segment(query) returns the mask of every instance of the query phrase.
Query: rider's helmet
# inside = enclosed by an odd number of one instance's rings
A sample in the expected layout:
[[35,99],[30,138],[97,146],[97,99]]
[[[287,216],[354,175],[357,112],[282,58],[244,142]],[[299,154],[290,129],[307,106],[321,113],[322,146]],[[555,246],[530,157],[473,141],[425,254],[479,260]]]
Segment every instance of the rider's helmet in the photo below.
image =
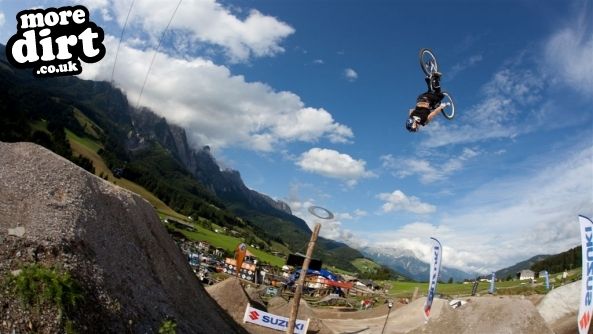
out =
[[406,121],[406,129],[410,132],[416,132],[417,130],[417,126],[415,129],[413,126],[415,121],[413,117],[409,117]]

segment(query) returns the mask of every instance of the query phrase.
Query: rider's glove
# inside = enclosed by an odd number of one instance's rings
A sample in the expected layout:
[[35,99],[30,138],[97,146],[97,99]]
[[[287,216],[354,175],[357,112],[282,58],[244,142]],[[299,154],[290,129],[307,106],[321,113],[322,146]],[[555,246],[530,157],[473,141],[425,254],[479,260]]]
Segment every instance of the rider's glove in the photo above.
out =
[[449,102],[444,102],[446,103],[442,103],[441,102],[440,107],[445,108],[451,105]]

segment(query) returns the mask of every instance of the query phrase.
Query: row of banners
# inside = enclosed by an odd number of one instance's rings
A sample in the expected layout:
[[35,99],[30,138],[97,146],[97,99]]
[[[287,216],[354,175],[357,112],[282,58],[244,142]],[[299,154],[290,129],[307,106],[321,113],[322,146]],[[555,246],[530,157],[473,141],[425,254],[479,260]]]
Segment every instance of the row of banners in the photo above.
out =
[[[581,300],[577,319],[578,323],[579,333],[584,334],[588,333],[593,314],[593,221],[583,216],[579,216],[582,246],[582,273]],[[429,286],[427,298],[424,305],[424,315],[426,322],[429,319],[432,305],[436,291],[442,260],[442,245],[437,239],[431,237],[431,252]],[[282,331],[287,329],[289,319],[259,310],[247,305],[243,321]],[[306,333],[309,323],[309,319],[305,320],[296,320],[295,333]],[[491,281],[489,292],[494,294],[495,288],[495,273],[492,273]],[[546,283],[546,288],[549,289],[549,276],[548,271],[544,272]]]
[[[593,315],[593,221],[587,217],[579,216],[579,221],[581,234],[582,252],[582,268],[581,291],[581,298],[579,310],[577,318],[579,333],[584,334],[588,333]],[[424,318],[428,321],[432,305],[436,290],[442,259],[442,244],[435,238],[431,238],[432,242],[431,250],[430,273],[429,287],[426,301],[424,305]],[[489,293],[494,293],[495,289],[495,272],[492,273]],[[545,270],[543,273],[545,280],[546,289],[549,289],[549,273]]]

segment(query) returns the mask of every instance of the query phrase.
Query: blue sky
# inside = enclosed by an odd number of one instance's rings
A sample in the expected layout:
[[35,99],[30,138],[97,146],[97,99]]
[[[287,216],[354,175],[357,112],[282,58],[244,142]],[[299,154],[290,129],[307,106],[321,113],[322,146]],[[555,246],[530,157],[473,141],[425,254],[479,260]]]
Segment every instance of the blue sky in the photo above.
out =
[[[131,103],[149,107],[173,123],[185,126],[193,146],[210,145],[220,165],[239,170],[247,186],[288,203],[295,213],[314,225],[315,221],[305,210],[310,205],[324,206],[336,214],[336,220],[322,222],[321,235],[357,246],[407,249],[428,260],[429,236],[437,237],[444,246],[443,265],[465,270],[488,271],[511,265],[534,255],[558,253],[579,244],[577,215],[593,216],[593,1],[468,1],[364,1],[360,0],[292,1],[136,0],[132,0],[18,1],[0,0],[0,39],[4,44],[16,30],[15,14],[26,8],[82,4],[91,10],[91,19],[105,30],[107,55],[97,64],[85,64],[80,78],[111,81],[126,92]],[[431,48],[437,55],[443,76],[442,85],[456,100],[457,116],[452,122],[441,117],[415,135],[404,130],[405,115],[425,86],[416,55],[421,47]],[[154,51],[170,19],[170,27],[156,56]],[[115,55],[128,11],[129,18],[115,63]],[[139,94],[153,56],[155,60],[140,99]]]

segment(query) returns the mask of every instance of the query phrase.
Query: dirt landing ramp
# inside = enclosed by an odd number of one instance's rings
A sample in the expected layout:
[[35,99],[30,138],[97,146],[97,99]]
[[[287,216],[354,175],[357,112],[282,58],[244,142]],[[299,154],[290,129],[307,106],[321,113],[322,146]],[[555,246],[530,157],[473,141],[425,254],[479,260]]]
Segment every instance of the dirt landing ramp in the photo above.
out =
[[[473,334],[477,333],[484,334],[513,333],[536,334],[550,334],[554,333],[541,316],[532,302],[519,296],[515,297],[486,296],[466,299],[467,304],[456,309],[451,308],[446,300],[438,299],[434,300],[431,317],[428,322],[423,321],[422,308],[426,298],[421,298],[408,305],[391,311],[385,329],[384,334],[419,333],[440,334],[446,333]],[[362,320],[358,319],[342,320],[327,319],[322,321],[335,333],[358,333],[362,334],[381,333],[385,322],[385,316]]]
[[537,307],[540,313],[556,334],[567,334],[578,333],[577,320],[578,310],[580,302],[581,280],[556,288],[549,292],[540,302]]
[[[82,287],[84,297],[71,315],[77,333],[156,333],[165,319],[173,319],[177,325],[177,333],[244,333],[243,328],[238,325],[209,297],[191,270],[185,258],[160,222],[152,206],[139,196],[109,183],[83,170],[69,161],[39,146],[28,143],[9,144],[0,142],[0,277],[5,277],[11,272],[32,263],[41,263],[45,266],[65,268]],[[6,289],[0,289],[0,333],[62,333],[64,326],[56,326],[57,312],[38,318],[25,317],[18,311],[21,301],[11,295],[2,296]],[[31,313],[32,317],[49,309],[49,305]],[[25,327],[29,320],[36,323]]]
[[[423,306],[426,298],[421,298],[403,307],[391,310],[384,332],[385,334],[406,333],[425,325],[423,313]],[[335,319],[324,319],[323,323],[335,333],[381,333],[385,323],[387,308],[385,315],[377,317],[365,319],[345,319],[341,320]],[[434,299],[431,316],[431,321],[440,318],[445,306],[448,307],[447,301],[440,299]],[[441,331],[440,333],[455,333],[451,332]]]
[[552,330],[545,322],[531,301],[520,296],[485,296],[466,299],[467,303],[459,308],[454,309],[447,305],[439,317],[432,318],[426,325],[409,332],[414,334],[425,333],[435,334],[440,333],[450,333],[471,334],[478,333],[485,334],[512,333],[535,334],[553,334]]

